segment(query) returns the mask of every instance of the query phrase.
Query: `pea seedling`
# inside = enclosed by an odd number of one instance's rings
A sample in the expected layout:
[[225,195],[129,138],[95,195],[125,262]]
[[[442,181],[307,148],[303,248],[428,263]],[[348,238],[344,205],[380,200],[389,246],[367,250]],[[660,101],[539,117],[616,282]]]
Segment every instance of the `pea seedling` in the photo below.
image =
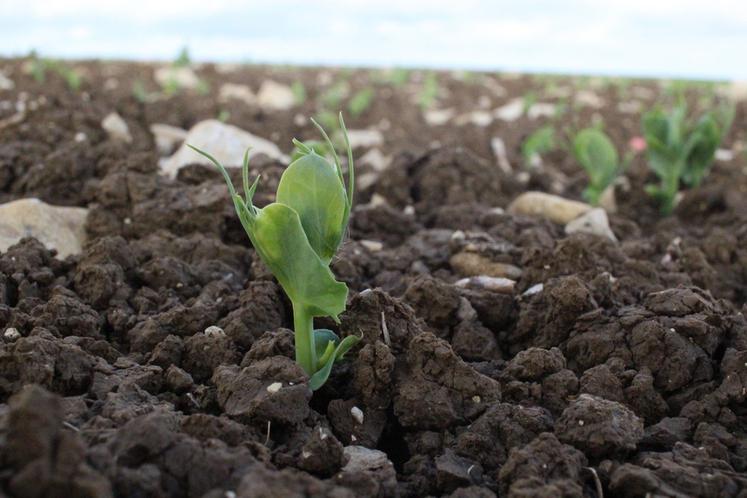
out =
[[354,169],[352,152],[341,113],[339,123],[347,145],[348,163],[348,185],[346,190],[340,160],[326,132],[312,119],[333,155],[334,165],[316,152],[314,148],[294,139],[293,143],[300,154],[285,170],[278,185],[275,202],[259,209],[252,202],[260,177],[250,184],[248,150],[244,157],[242,174],[244,197],[237,193],[225,167],[211,155],[194,147],[190,147],[210,160],[223,174],[240,221],[261,260],[268,266],[292,302],[295,334],[295,350],[296,360],[310,377],[309,385],[313,391],[320,388],[328,379],[333,363],[341,358],[360,339],[355,336],[348,336],[341,340],[331,329],[313,329],[313,317],[329,316],[339,323],[338,315],[345,309],[348,290],[345,284],[336,280],[329,266],[343,239],[352,207],[354,187]]
[[645,190],[660,202],[662,213],[669,214],[673,209],[676,196],[681,182],[690,187],[697,187],[706,175],[714,159],[717,148],[729,130],[734,113],[733,109],[707,112],[694,122],[687,119],[687,107],[683,103],[667,113],[659,109],[647,112],[642,119],[642,127],[647,146],[648,165],[660,179],[660,185],[648,185]]
[[586,172],[589,178],[589,184],[583,193],[586,200],[593,204],[597,204],[602,193],[615,179],[623,168],[620,163],[618,153],[608,136],[602,131],[595,128],[586,128],[575,135],[572,145],[574,155]]
[[555,131],[553,125],[545,125],[532,132],[525,140],[522,144],[521,148],[524,165],[527,168],[536,168],[542,165],[542,161],[541,156],[546,153],[556,149]]

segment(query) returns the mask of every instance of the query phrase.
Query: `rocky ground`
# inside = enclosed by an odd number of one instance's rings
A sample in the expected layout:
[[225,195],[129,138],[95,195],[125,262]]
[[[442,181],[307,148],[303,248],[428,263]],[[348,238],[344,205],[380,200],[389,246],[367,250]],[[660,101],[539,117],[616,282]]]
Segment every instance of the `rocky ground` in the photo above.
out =
[[[377,71],[205,65],[169,66],[91,62],[48,64],[26,59],[0,62],[0,496],[29,497],[525,497],[747,496],[747,165],[744,154],[747,105],[738,101],[734,126],[703,186],[684,192],[673,216],[663,218],[642,187],[654,179],[639,153],[597,210],[580,201],[586,176],[562,145],[528,161],[521,153],[525,138],[542,125],[553,126],[559,136],[601,122],[622,153],[640,132],[640,112],[683,96],[695,108],[744,95],[740,85],[412,71]],[[319,319],[317,324],[364,337],[321,390],[311,393],[304,373],[294,362],[289,302],[254,253],[237,220],[221,176],[185,148],[185,142],[201,146],[236,167],[246,146],[253,145],[252,172],[262,174],[258,204],[270,202],[291,149],[291,138],[317,139],[310,115],[326,122],[339,108],[345,112],[358,163],[358,193],[349,236],[332,270],[352,291],[340,326]]]

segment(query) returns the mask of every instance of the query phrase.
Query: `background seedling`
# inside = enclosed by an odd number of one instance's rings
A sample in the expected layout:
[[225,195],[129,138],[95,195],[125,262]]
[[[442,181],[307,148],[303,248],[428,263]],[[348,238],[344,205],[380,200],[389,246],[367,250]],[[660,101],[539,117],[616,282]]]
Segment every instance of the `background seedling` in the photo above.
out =
[[572,149],[575,157],[584,169],[589,177],[589,184],[583,193],[584,198],[592,204],[597,204],[603,192],[614,180],[624,168],[620,162],[618,153],[608,136],[602,131],[596,128],[586,128],[576,134],[572,143]]
[[528,168],[535,168],[540,166],[541,162],[541,155],[556,149],[555,128],[551,125],[544,125],[533,132],[523,141],[521,149],[524,166]]
[[425,77],[418,97],[418,103],[422,109],[429,109],[435,106],[439,91],[438,75],[434,72],[428,72]]
[[291,86],[292,91],[296,105],[301,105],[305,103],[307,98],[307,93],[305,87],[301,81],[294,81]]
[[658,200],[663,214],[669,214],[673,210],[675,199],[681,183],[689,187],[697,187],[707,174],[719,145],[727,133],[734,115],[734,109],[730,107],[704,113],[698,120],[689,119],[686,105],[681,103],[668,112],[658,109],[645,113],[642,119],[643,134],[646,141],[648,165],[660,180],[659,185],[648,185],[645,190]]
[[359,117],[369,109],[373,102],[374,96],[374,91],[372,87],[367,87],[360,90],[352,96],[348,103],[348,112],[355,118]]
[[327,133],[315,122],[334,158],[334,165],[305,143],[295,140],[296,158],[284,172],[278,185],[275,202],[263,208],[256,207],[252,201],[260,178],[250,184],[248,150],[244,157],[242,174],[244,197],[237,193],[224,166],[207,153],[192,147],[215,164],[224,176],[238,216],[257,253],[276,278],[292,302],[294,320],[296,360],[310,377],[309,386],[314,391],[326,382],[334,362],[340,359],[360,338],[351,335],[341,340],[331,329],[313,329],[313,317],[330,317],[339,322],[338,316],[345,308],[348,290],[345,284],[336,280],[329,266],[343,239],[351,212],[355,182],[352,152],[341,113],[338,122],[346,141],[348,156],[348,182],[346,190],[341,164]]

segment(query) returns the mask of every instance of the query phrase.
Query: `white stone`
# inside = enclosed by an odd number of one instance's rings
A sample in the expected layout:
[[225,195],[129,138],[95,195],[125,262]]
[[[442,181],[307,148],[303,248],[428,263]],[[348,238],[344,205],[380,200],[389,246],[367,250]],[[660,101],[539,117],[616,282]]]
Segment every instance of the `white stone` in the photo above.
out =
[[246,150],[250,148],[250,157],[261,153],[281,162],[288,162],[288,157],[282,153],[276,145],[268,140],[256,136],[237,127],[223,123],[217,120],[205,120],[192,127],[185,138],[184,142],[174,154],[161,163],[161,173],[174,179],[179,169],[189,164],[211,164],[207,159],[187,146],[189,144],[209,153],[226,167],[241,167]]
[[101,123],[102,128],[104,129],[112,140],[130,143],[133,141],[127,124],[121,116],[117,112],[112,112],[103,119]]
[[295,104],[295,97],[291,87],[271,80],[265,80],[260,87],[257,97],[257,101],[260,107],[267,110],[281,111],[291,109]]
[[251,88],[245,85],[230,83],[225,83],[220,88],[218,97],[220,101],[225,102],[236,100],[246,103],[248,105],[255,105],[257,102],[257,97],[251,89]]
[[16,328],[12,327],[6,329],[3,335],[4,339],[9,342],[13,342],[20,338],[22,336],[21,335]]
[[265,389],[270,393],[273,394],[278,392],[282,387],[282,383],[280,382],[275,382],[271,384]]
[[509,174],[513,172],[510,162],[509,163],[506,147],[504,141],[499,137],[493,137],[491,140],[491,148],[496,158],[499,168],[505,173]]
[[391,157],[385,155],[377,148],[373,148],[367,152],[357,160],[357,164],[370,166],[375,172],[384,172],[391,162]]
[[598,95],[594,92],[587,90],[582,90],[575,94],[575,101],[583,105],[597,109],[604,107],[605,101]]
[[530,119],[537,119],[543,117],[553,117],[556,112],[556,105],[549,103],[540,103],[542,102],[533,104],[528,110],[527,114]]
[[371,252],[380,252],[384,247],[383,243],[378,241],[368,240],[363,240],[359,241],[361,245]]
[[213,325],[211,325],[204,330],[204,334],[210,337],[222,336],[226,335],[223,329],[217,326]]
[[643,106],[641,102],[636,100],[632,100],[630,101],[623,101],[619,102],[617,106],[619,111],[626,114],[636,114],[641,112]]
[[154,137],[157,149],[162,156],[165,156],[172,153],[176,147],[180,145],[184,141],[188,134],[187,130],[167,124],[157,123],[150,125],[150,130]]
[[35,198],[25,198],[0,205],[0,251],[5,251],[25,236],[34,237],[50,249],[56,249],[59,257],[64,258],[70,255],[79,254],[86,239],[85,225],[88,212],[87,208],[53,206],[45,203]]
[[200,79],[190,67],[180,67],[166,66],[155,69],[154,78],[161,87],[168,87],[175,83],[180,89],[196,89],[200,84]]
[[543,291],[544,287],[544,283],[540,283],[533,285],[526,290],[521,296],[526,297],[534,295],[539,293]]
[[479,111],[474,111],[458,116],[455,121],[455,124],[460,126],[467,124],[472,124],[479,127],[485,127],[489,125],[493,122],[494,117],[492,113],[487,111],[477,110]]
[[727,86],[720,89],[719,93],[735,101],[742,101],[747,100],[747,81],[732,81]]
[[354,405],[351,409],[351,415],[355,420],[358,424],[363,424],[364,420],[364,416],[363,412],[359,407],[355,406]]
[[500,293],[512,293],[517,281],[511,279],[499,277],[494,277],[486,275],[479,275],[458,280],[455,285],[459,287],[472,288],[478,288]]
[[734,151],[727,149],[717,149],[715,153],[715,159],[719,161],[728,162],[733,160],[735,156]]
[[524,114],[524,103],[522,98],[517,98],[512,100],[508,103],[494,111],[494,115],[495,117],[504,121],[511,122],[516,120]]
[[519,214],[542,217],[559,224],[566,224],[592,209],[590,205],[580,202],[571,200],[555,195],[534,191],[530,191],[522,194],[515,199],[508,207],[508,211],[513,214]]
[[452,108],[448,108],[444,109],[429,109],[424,111],[423,115],[426,122],[429,126],[438,126],[443,125],[449,122],[455,115],[455,110]]
[[362,191],[366,190],[374,185],[378,182],[380,175],[378,172],[367,172],[356,175],[355,179],[357,188]]
[[566,234],[581,233],[587,233],[605,237],[617,243],[617,239],[610,227],[608,217],[606,211],[601,208],[594,208],[582,215],[566,224],[565,229]]
[[364,147],[364,148],[381,146],[384,142],[384,138],[381,132],[375,129],[363,129],[361,130],[348,130],[348,137],[350,142],[350,146],[354,149]]
[[0,91],[7,90],[13,90],[15,87],[15,83],[1,72],[0,73]]
[[645,87],[638,86],[634,86],[631,90],[631,94],[635,97],[639,99],[646,100],[650,100],[656,97],[656,92],[649,88]]

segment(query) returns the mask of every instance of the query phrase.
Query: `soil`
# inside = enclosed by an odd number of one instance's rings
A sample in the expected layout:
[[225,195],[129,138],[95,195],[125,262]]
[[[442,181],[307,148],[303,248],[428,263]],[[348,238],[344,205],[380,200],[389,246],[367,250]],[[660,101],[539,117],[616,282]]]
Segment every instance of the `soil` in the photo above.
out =
[[[540,169],[522,168],[522,139],[553,117],[428,126],[415,99],[423,73],[415,71],[406,85],[383,82],[380,71],[202,66],[195,69],[209,86],[209,92],[182,91],[141,102],[131,92],[137,82],[154,94],[153,66],[113,62],[76,62],[85,79],[77,92],[51,73],[43,84],[30,77],[24,60],[0,60],[0,68],[16,85],[0,94],[0,202],[35,196],[51,204],[90,207],[84,253],[61,260],[33,238],[25,238],[0,256],[0,497],[496,497],[745,497],[747,493],[747,168],[743,154],[717,163],[701,187],[686,191],[673,216],[663,218],[641,189],[652,178],[641,156],[635,158],[616,190],[618,211],[609,218],[619,244],[594,235],[569,235],[551,221],[509,214],[504,209],[521,191],[538,189],[579,200],[585,177],[566,149],[547,154]],[[357,196],[349,238],[333,264],[333,272],[352,289],[341,324],[317,319],[317,325],[364,337],[321,390],[311,393],[304,373],[294,361],[290,303],[254,253],[237,220],[220,175],[198,164],[183,169],[173,181],[158,174],[158,152],[148,126],[165,123],[186,128],[228,110],[228,122],[280,144],[315,137],[313,126],[294,118],[316,114],[324,89],[344,78],[354,91],[370,84],[375,90],[375,105],[347,123],[350,129],[382,129],[390,169]],[[602,121],[621,151],[638,131],[639,114],[622,112],[620,104],[637,99],[644,108],[669,99],[673,85],[663,82],[504,75],[439,73],[438,106],[464,113],[532,95],[541,102],[561,103],[558,89],[568,89],[573,110],[557,122],[571,128]],[[216,91],[226,81],[256,88],[267,78],[286,83],[303,81],[309,97],[291,111],[268,112],[248,105],[220,103]],[[511,270],[517,284],[510,290],[461,284],[452,257],[466,247]],[[262,158],[252,165],[263,174],[259,203],[268,203],[284,165]],[[134,140],[126,145],[109,138],[99,124],[113,110],[126,120]],[[725,148],[739,151],[747,129],[747,106],[741,103]],[[494,136],[504,139],[512,171],[499,168],[489,143]],[[693,106],[713,93],[712,87],[691,84],[684,91]],[[598,109],[572,104],[581,92],[593,92],[604,102]],[[6,123],[20,101],[28,108],[20,122]]]

